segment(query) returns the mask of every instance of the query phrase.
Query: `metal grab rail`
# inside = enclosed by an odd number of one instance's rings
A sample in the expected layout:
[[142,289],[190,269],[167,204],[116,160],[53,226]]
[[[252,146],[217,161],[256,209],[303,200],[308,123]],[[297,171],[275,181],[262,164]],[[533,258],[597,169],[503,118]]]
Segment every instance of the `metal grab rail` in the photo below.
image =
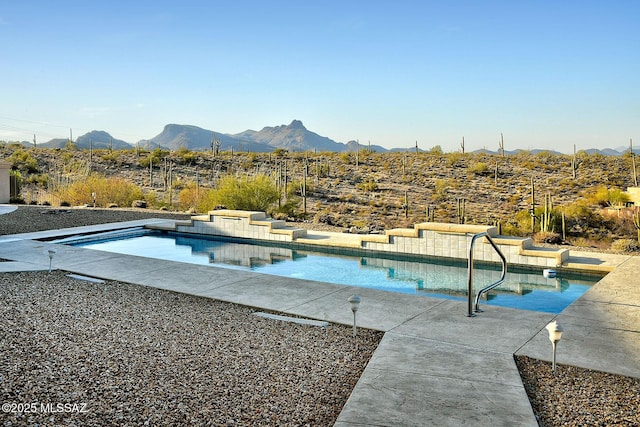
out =
[[[475,316],[473,306],[475,303],[475,312],[481,312],[479,305],[479,300],[482,294],[493,289],[503,283],[506,275],[507,267],[507,261],[503,254],[489,235],[485,231],[472,236],[469,248],[468,265],[468,311],[467,316],[471,317]],[[502,269],[501,276],[499,280],[481,289],[476,295],[474,304],[472,303],[473,287],[473,251],[475,240],[481,237],[485,237],[500,257],[502,262]]]

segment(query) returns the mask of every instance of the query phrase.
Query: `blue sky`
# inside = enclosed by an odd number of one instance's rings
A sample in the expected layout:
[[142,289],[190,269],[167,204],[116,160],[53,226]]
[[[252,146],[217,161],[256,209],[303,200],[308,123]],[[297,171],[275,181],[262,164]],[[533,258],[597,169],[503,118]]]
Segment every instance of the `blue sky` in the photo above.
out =
[[68,135],[71,127],[75,137],[92,130],[103,130],[130,143],[156,136],[167,123],[189,124],[224,133],[234,133],[301,120],[309,130],[341,142],[357,140],[390,148],[419,146],[426,149],[439,145],[447,152],[456,151],[464,135],[467,151],[480,148],[496,149],[502,131],[506,150],[540,148],[571,152],[575,143],[578,149],[628,146],[630,137],[640,147],[640,2],[635,0],[589,1],[358,1],[120,1],[116,2],[0,0],[0,140],[32,140],[34,132],[39,143]]

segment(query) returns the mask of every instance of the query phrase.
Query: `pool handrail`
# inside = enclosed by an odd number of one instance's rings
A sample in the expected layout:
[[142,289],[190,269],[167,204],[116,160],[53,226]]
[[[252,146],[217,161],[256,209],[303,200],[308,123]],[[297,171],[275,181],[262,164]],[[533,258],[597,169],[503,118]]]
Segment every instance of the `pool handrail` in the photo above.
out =
[[[480,232],[472,236],[469,247],[468,264],[468,308],[467,317],[474,317],[474,304],[475,306],[475,312],[479,312],[483,311],[479,307],[479,300],[483,293],[493,289],[503,283],[506,275],[507,267],[507,263],[506,258],[487,232]],[[473,250],[475,242],[479,237],[485,237],[497,253],[501,259],[502,267],[501,276],[499,280],[483,288],[476,294],[474,302],[472,304],[473,288]]]

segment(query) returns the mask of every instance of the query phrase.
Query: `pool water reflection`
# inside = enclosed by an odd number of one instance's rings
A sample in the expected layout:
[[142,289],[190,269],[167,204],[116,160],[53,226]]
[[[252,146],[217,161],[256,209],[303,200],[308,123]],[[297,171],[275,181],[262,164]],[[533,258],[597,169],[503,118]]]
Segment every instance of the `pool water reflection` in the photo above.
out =
[[[466,300],[467,290],[467,266],[465,261],[437,260],[419,261],[382,258],[371,256],[352,256],[280,247],[222,241],[157,233],[148,234],[130,238],[87,242],[76,244],[90,249],[226,268],[301,279],[435,297]],[[487,294],[485,304],[554,313],[559,313],[602,277],[596,276],[558,274],[556,278],[544,278],[541,271],[528,270],[524,272],[508,272],[504,283]],[[474,287],[478,289],[497,280],[500,276],[500,270],[476,265],[474,269]]]

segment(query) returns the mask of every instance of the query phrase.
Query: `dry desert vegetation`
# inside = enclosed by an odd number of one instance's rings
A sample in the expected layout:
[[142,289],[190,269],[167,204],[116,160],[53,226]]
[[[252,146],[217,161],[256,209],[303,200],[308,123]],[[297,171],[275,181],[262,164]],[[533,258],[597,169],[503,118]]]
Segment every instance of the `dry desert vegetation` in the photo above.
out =
[[127,207],[136,206],[182,212],[202,212],[218,207],[247,208],[233,198],[220,199],[221,184],[230,177],[236,179],[236,188],[262,176],[277,193],[264,204],[248,205],[253,209],[265,207],[270,214],[290,221],[353,232],[380,232],[385,229],[407,227],[426,221],[499,225],[503,234],[532,235],[540,242],[570,245],[601,250],[637,251],[640,218],[634,208],[629,208],[627,188],[636,186],[635,159],[631,155],[609,156],[579,152],[574,155],[522,151],[516,154],[444,153],[440,150],[375,153],[366,149],[355,152],[290,152],[278,148],[273,153],[201,152],[186,150],[79,150],[72,146],[62,149],[25,148],[18,144],[0,143],[0,158],[11,163],[20,183],[16,202],[59,206],[96,205],[100,207]]

